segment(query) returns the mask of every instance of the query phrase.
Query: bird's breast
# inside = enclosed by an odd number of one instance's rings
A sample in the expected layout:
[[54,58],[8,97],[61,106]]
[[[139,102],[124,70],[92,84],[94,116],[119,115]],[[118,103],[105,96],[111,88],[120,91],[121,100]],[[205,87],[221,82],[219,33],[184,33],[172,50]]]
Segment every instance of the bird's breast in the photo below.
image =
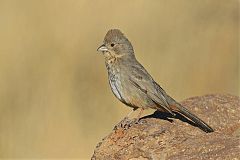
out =
[[118,65],[118,66],[111,65],[107,65],[108,74],[108,78],[111,89],[114,95],[122,102],[127,105],[131,107],[142,107],[147,106],[147,103],[149,103],[146,96],[143,92],[139,92],[139,89],[132,85],[129,79],[130,79],[129,72],[131,73],[130,70],[126,70],[126,66],[125,68]]
[[120,101],[124,101],[122,95],[122,88],[120,76],[120,69],[115,67],[111,65],[106,63],[106,65],[108,72],[108,78],[111,89],[113,93]]

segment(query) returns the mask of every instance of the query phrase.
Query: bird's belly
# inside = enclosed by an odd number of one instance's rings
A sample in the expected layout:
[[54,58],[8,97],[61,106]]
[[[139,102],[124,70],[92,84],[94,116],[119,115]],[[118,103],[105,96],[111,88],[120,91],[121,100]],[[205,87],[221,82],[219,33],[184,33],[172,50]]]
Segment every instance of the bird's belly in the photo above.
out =
[[112,71],[110,72],[109,73],[109,83],[112,91],[116,98],[117,98],[122,102],[127,105],[134,108],[156,108],[156,104],[143,92],[139,89],[132,85],[132,84],[127,77],[120,74],[116,74],[116,73]]
[[118,83],[115,81],[109,80],[109,83],[112,91],[116,97],[120,100],[122,100],[122,96],[120,92],[120,84],[116,84]]
[[126,82],[122,84],[120,80],[113,81],[115,80],[109,80],[109,83],[112,91],[115,96],[122,102],[127,105],[131,107],[138,108],[148,108],[155,105],[149,97],[142,92],[132,87],[134,86],[128,85]]

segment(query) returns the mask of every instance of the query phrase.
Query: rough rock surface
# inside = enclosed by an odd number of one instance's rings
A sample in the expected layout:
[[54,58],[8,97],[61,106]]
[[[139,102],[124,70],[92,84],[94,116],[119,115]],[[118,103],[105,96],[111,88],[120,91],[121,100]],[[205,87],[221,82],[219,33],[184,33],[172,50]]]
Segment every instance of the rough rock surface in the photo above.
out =
[[146,160],[150,159],[155,160],[172,160],[179,159],[177,160],[200,159],[216,159],[220,160],[225,159],[240,159],[240,97],[229,95],[216,94],[214,95],[208,95],[200,97],[195,97],[184,100],[181,104],[197,115],[215,129],[215,132],[211,133],[206,133],[194,126],[191,122],[179,115],[177,118],[173,118],[167,114],[156,112],[153,115],[147,116],[141,119],[139,124],[133,124],[130,128],[126,129],[119,128],[114,130],[98,144],[91,159],[94,160],[106,160],[117,159]]

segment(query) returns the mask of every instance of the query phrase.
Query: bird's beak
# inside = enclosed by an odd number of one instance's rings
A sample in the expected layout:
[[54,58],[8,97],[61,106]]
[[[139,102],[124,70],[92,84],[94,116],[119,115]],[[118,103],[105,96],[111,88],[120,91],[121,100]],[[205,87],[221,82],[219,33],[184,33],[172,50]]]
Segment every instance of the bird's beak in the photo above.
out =
[[108,49],[104,44],[102,45],[99,47],[98,47],[97,51],[100,52],[104,52],[108,51]]

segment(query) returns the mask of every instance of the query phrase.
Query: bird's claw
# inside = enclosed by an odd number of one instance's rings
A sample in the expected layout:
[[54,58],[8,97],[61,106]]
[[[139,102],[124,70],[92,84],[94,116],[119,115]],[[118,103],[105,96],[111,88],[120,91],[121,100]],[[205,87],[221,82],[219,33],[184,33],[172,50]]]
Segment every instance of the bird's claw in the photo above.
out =
[[127,129],[131,127],[133,125],[138,123],[140,121],[136,118],[133,119],[125,118],[117,124],[114,128],[115,130],[120,128]]

